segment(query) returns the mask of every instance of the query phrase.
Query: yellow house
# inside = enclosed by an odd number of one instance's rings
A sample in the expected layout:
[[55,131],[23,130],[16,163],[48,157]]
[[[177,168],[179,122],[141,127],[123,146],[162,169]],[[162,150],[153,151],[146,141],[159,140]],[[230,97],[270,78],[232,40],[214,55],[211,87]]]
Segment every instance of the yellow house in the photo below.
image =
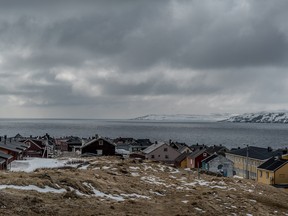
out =
[[288,160],[284,160],[283,158],[273,157],[259,166],[257,170],[257,181],[260,183],[271,185],[281,185],[288,184]]
[[278,150],[277,151],[273,151],[270,147],[266,148],[252,146],[248,146],[245,148],[241,148],[230,151],[225,153],[227,158],[233,162],[234,164],[234,174],[246,178],[253,179],[257,180],[257,167],[264,163],[266,161],[270,158],[277,155],[282,154],[282,151]]
[[174,165],[177,167],[183,168],[187,168],[187,156],[191,153],[189,152],[185,152],[183,153],[176,158],[174,162]]

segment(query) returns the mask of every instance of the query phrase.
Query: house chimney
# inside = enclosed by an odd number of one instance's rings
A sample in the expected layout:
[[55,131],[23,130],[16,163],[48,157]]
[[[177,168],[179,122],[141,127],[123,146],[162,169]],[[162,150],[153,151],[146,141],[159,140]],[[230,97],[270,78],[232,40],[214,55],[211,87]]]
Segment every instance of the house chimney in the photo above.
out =
[[6,144],[7,136],[8,135],[4,135],[4,144]]
[[268,152],[272,152],[272,148],[270,147],[268,147],[267,150]]
[[95,134],[95,139],[98,139],[99,137],[99,135],[97,134]]
[[10,144],[12,142],[12,138],[9,138]]
[[2,140],[2,136],[0,136],[0,143]]

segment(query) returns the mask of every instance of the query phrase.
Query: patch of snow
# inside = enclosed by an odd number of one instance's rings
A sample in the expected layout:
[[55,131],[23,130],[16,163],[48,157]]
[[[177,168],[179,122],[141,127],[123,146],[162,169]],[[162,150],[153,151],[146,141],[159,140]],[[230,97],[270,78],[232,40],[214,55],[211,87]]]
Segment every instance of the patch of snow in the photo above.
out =
[[141,168],[137,167],[130,166],[129,168],[132,170],[141,170],[139,169]]
[[155,121],[177,121],[175,122],[181,121],[181,122],[185,121],[190,122],[213,122],[218,121],[225,120],[231,117],[231,116],[235,116],[235,114],[231,114],[225,113],[221,114],[215,113],[211,113],[213,114],[205,115],[193,115],[185,114],[165,115],[160,115],[152,114],[144,116],[138,117],[131,120],[136,120]]
[[233,178],[242,179],[243,179],[243,177],[235,175],[234,174]]
[[0,189],[4,189],[8,188],[20,190],[34,190],[41,193],[50,193],[48,192],[55,193],[62,193],[67,191],[64,189],[58,189],[52,188],[48,186],[46,186],[43,188],[38,187],[34,185],[23,186],[11,185],[0,185]]
[[161,193],[150,190],[150,193],[155,194],[159,196],[166,196],[162,194]]
[[87,165],[82,166],[78,169],[84,170],[88,170],[86,169],[91,165],[89,164]]
[[137,198],[148,199],[152,199],[150,197],[146,196],[133,193],[134,194],[120,194],[121,196],[133,198]]
[[136,172],[131,172],[131,174],[133,177],[137,177],[141,175],[140,174]]
[[22,172],[20,171],[27,172],[32,172],[37,169],[40,168],[51,168],[64,167],[64,166],[68,167],[72,167],[72,165],[68,165],[67,162],[67,160],[62,160],[46,158],[26,158],[23,160],[16,160],[11,163],[11,166],[10,171],[17,172]]
[[109,166],[105,166],[101,167],[101,169],[106,170],[112,168]]
[[124,201],[125,199],[121,196],[116,195],[106,194],[102,192],[101,192],[93,187],[91,184],[84,182],[83,184],[91,189],[92,189],[92,190],[94,194],[94,196],[98,197],[102,197],[111,199],[117,201]]
[[141,180],[148,183],[153,184],[159,185],[163,185],[167,187],[171,187],[168,185],[162,180],[158,177],[152,176],[144,176],[140,178],[142,179]]
[[197,207],[193,208],[198,211],[203,211],[203,210]]
[[190,201],[187,200],[182,200],[184,201],[180,201],[186,204]]

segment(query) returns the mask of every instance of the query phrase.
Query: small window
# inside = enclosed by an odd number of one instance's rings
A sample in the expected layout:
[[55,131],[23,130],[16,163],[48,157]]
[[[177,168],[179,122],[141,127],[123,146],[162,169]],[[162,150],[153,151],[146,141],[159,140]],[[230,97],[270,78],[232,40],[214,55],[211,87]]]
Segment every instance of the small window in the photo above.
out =
[[160,157],[160,155],[157,156]]
[[206,157],[207,155],[207,153],[203,153],[203,156]]
[[165,159],[168,159],[170,157],[167,155],[165,155]]
[[103,140],[99,140],[99,145],[103,145]]
[[219,165],[218,166],[218,170],[221,170],[223,167],[223,165],[221,164]]
[[155,158],[154,155],[151,155],[151,158],[154,159]]
[[164,151],[167,152],[168,150],[168,148],[164,148]]

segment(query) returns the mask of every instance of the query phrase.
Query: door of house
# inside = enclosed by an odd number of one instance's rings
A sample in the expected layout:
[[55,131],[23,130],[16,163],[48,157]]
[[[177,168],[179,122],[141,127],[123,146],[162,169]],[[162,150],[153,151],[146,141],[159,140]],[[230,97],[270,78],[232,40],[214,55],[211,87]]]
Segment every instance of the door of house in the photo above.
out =
[[103,150],[97,150],[97,155],[103,155]]

